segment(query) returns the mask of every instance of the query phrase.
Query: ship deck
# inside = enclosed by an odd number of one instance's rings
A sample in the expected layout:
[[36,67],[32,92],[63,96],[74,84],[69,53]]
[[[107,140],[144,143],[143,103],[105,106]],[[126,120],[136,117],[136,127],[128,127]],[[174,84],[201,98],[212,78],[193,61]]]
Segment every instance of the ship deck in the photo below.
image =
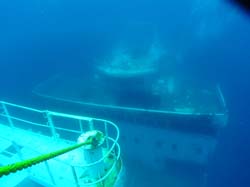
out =
[[[73,144],[62,140],[56,140],[52,138],[41,134],[35,133],[30,130],[25,130],[17,128],[12,128],[8,126],[0,124],[0,164],[4,165],[20,161],[24,159],[32,158],[36,156],[64,148]],[[73,178],[68,178],[72,174],[70,168],[66,165],[65,161],[70,157],[74,155],[68,153],[53,160],[33,166],[32,169],[28,169],[21,171],[17,173],[2,177],[0,180],[0,186],[11,187],[15,186],[20,185],[25,182],[29,181],[27,185],[34,183],[38,186],[51,186],[56,179],[61,179],[56,181],[60,186],[71,186],[72,184]],[[53,178],[51,177],[49,173],[53,173]],[[49,168],[50,172],[47,172]]]
[[[77,140],[82,133],[93,130],[105,133],[105,141],[102,145],[103,154],[101,158],[87,163],[84,159],[82,147],[42,162],[14,173],[10,173],[9,175],[0,177],[0,186],[10,187],[23,186],[33,186],[37,187],[42,186],[46,187],[81,186],[96,186],[100,183],[112,180],[114,172],[116,171],[116,164],[120,158],[120,148],[117,142],[119,138],[119,130],[117,126],[110,121],[83,116],[54,112],[46,110],[40,110],[6,102],[0,100],[0,165],[4,166],[10,164],[26,160],[35,158],[42,155],[52,153],[56,151],[64,149],[77,144]],[[94,167],[102,161],[109,164],[106,168],[106,174],[97,179],[90,177],[89,173]],[[114,159],[109,162],[108,157],[112,154]]]
[[[161,90],[162,92],[155,95],[152,94],[153,90],[149,90],[154,86],[152,82],[146,85],[146,83],[139,80],[130,79],[126,80],[111,80],[107,77],[85,76],[84,77],[61,74],[59,74],[37,85],[33,91],[37,95],[49,98],[92,106],[125,110],[144,111],[163,113],[184,114],[225,114],[225,102],[222,94],[218,86],[212,86],[205,88],[200,88],[184,83],[186,82],[181,83],[179,90],[175,93],[169,94]],[[163,90],[164,85],[162,87]]]
[[183,91],[178,91],[176,95],[171,95],[164,93],[156,96],[139,91],[146,90],[141,87],[137,88],[138,85],[144,85],[140,80],[135,81],[129,80],[118,80],[118,82],[106,77],[97,78],[89,76],[82,77],[71,75],[59,74],[41,83],[34,88],[33,93],[43,99],[42,102],[54,107],[58,110],[67,108],[79,114],[89,115],[110,120],[120,124],[125,123],[148,126],[153,128],[172,129],[178,129],[178,131],[182,131],[201,134],[205,134],[211,136],[216,136],[219,129],[227,124],[227,111],[225,101],[219,86],[210,87],[204,90],[193,87],[189,87],[184,84],[182,88]]

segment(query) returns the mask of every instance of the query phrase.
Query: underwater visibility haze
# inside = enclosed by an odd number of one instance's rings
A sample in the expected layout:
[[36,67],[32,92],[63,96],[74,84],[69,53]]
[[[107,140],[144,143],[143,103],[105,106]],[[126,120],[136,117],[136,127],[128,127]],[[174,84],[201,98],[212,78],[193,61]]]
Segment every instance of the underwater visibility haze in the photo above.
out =
[[[112,186],[143,187],[151,186],[192,187],[245,187],[250,186],[250,110],[250,16],[249,9],[226,0],[179,0],[175,1],[163,0],[105,0],[39,0],[13,1],[1,0],[0,5],[0,100],[39,109],[60,112],[49,114],[61,117],[61,113],[104,119],[96,123],[112,127],[109,136],[115,140],[119,137],[117,148],[104,160],[108,166],[116,158],[115,172],[110,172],[115,180],[91,186]],[[12,186],[50,186],[40,180],[35,181],[34,177]],[[84,171],[78,179],[74,178],[78,182],[84,178],[89,177],[86,181],[92,181],[91,177],[100,175],[93,171],[88,174]],[[4,158],[4,144],[0,144],[0,165],[10,164]],[[61,128],[71,128],[76,130],[74,121],[70,127],[66,121],[59,121]],[[77,141],[78,137],[74,135],[61,133],[68,139]],[[49,178],[55,187],[58,180]],[[31,115],[32,121],[39,118],[35,115]],[[81,118],[84,124],[89,118]],[[74,120],[80,120],[74,116],[69,116]],[[93,170],[101,169],[98,164]],[[113,176],[121,171],[120,176]],[[108,144],[104,152],[108,152]],[[4,123],[1,116],[0,123]],[[121,182],[114,182],[118,178]],[[83,186],[77,182],[76,186]],[[17,115],[26,115],[22,112]],[[50,119],[47,115],[46,120]],[[120,144],[121,156],[119,151]]]

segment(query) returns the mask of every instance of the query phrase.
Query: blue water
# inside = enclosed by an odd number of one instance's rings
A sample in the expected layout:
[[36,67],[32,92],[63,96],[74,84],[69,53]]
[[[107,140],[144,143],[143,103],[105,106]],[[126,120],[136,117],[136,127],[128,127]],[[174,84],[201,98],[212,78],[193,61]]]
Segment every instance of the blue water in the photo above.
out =
[[[249,81],[250,67],[250,16],[224,1],[212,0],[208,2],[196,0],[173,1],[155,0],[107,1],[95,0],[89,1],[77,0],[73,1],[65,0],[39,0],[13,1],[1,0],[0,6],[0,99],[24,104],[33,102],[31,90],[39,83],[58,73],[81,74],[90,74],[94,72],[95,59],[108,53],[113,46],[120,42],[127,42],[132,47],[139,48],[144,45],[148,45],[156,33],[157,37],[169,53],[169,57],[161,63],[163,73],[178,69],[181,74],[191,76],[203,84],[220,83],[226,100],[230,116],[228,126],[220,132],[215,153],[208,166],[208,179],[207,186],[216,187],[225,186],[229,187],[242,186],[250,186],[250,132],[249,121],[250,89]],[[168,64],[167,61],[174,61]]]

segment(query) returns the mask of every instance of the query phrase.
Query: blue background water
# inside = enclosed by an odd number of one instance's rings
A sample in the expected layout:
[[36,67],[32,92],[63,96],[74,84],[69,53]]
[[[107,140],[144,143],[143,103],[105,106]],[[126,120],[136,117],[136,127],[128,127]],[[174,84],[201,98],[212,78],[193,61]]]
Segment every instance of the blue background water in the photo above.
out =
[[[250,66],[249,62],[250,56],[250,17],[229,4],[221,1],[217,2],[213,0],[208,2],[200,1],[165,1],[161,0],[105,1],[94,0],[90,1],[77,0],[73,1],[61,0],[29,0],[25,1],[9,0],[1,0],[0,5],[0,92],[1,100],[5,100],[24,103],[31,102],[30,97],[32,88],[40,82],[59,72],[84,73],[89,73],[93,72],[94,59],[104,54],[122,37],[128,38],[136,44],[148,39],[148,28],[157,30],[157,36],[174,57],[184,73],[192,75],[205,83],[219,82],[221,86],[227,102],[230,116],[228,127],[223,130],[219,136],[216,151],[209,165],[208,186],[250,186],[250,135],[249,118],[250,91],[249,80]],[[130,35],[131,28],[138,24],[143,26],[138,29],[136,34]]]

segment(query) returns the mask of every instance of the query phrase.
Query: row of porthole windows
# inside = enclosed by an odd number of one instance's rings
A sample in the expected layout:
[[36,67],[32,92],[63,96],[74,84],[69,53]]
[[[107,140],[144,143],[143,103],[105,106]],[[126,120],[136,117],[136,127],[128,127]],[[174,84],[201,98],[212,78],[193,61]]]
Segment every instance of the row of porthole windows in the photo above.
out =
[[[197,154],[201,155],[203,153],[203,149],[201,145],[197,144],[194,143],[191,147],[192,147],[194,153]],[[163,140],[158,140],[154,142],[154,147],[158,149],[156,150],[160,150],[163,149],[166,145]],[[178,152],[180,148],[179,147],[177,143],[171,143],[170,146],[171,151],[176,152]],[[133,137],[132,140],[133,144],[138,145],[138,144],[142,144],[143,142],[137,137]],[[126,136],[122,135],[121,137],[121,141],[124,142],[126,142],[128,138]],[[129,139],[131,139],[130,137]]]

